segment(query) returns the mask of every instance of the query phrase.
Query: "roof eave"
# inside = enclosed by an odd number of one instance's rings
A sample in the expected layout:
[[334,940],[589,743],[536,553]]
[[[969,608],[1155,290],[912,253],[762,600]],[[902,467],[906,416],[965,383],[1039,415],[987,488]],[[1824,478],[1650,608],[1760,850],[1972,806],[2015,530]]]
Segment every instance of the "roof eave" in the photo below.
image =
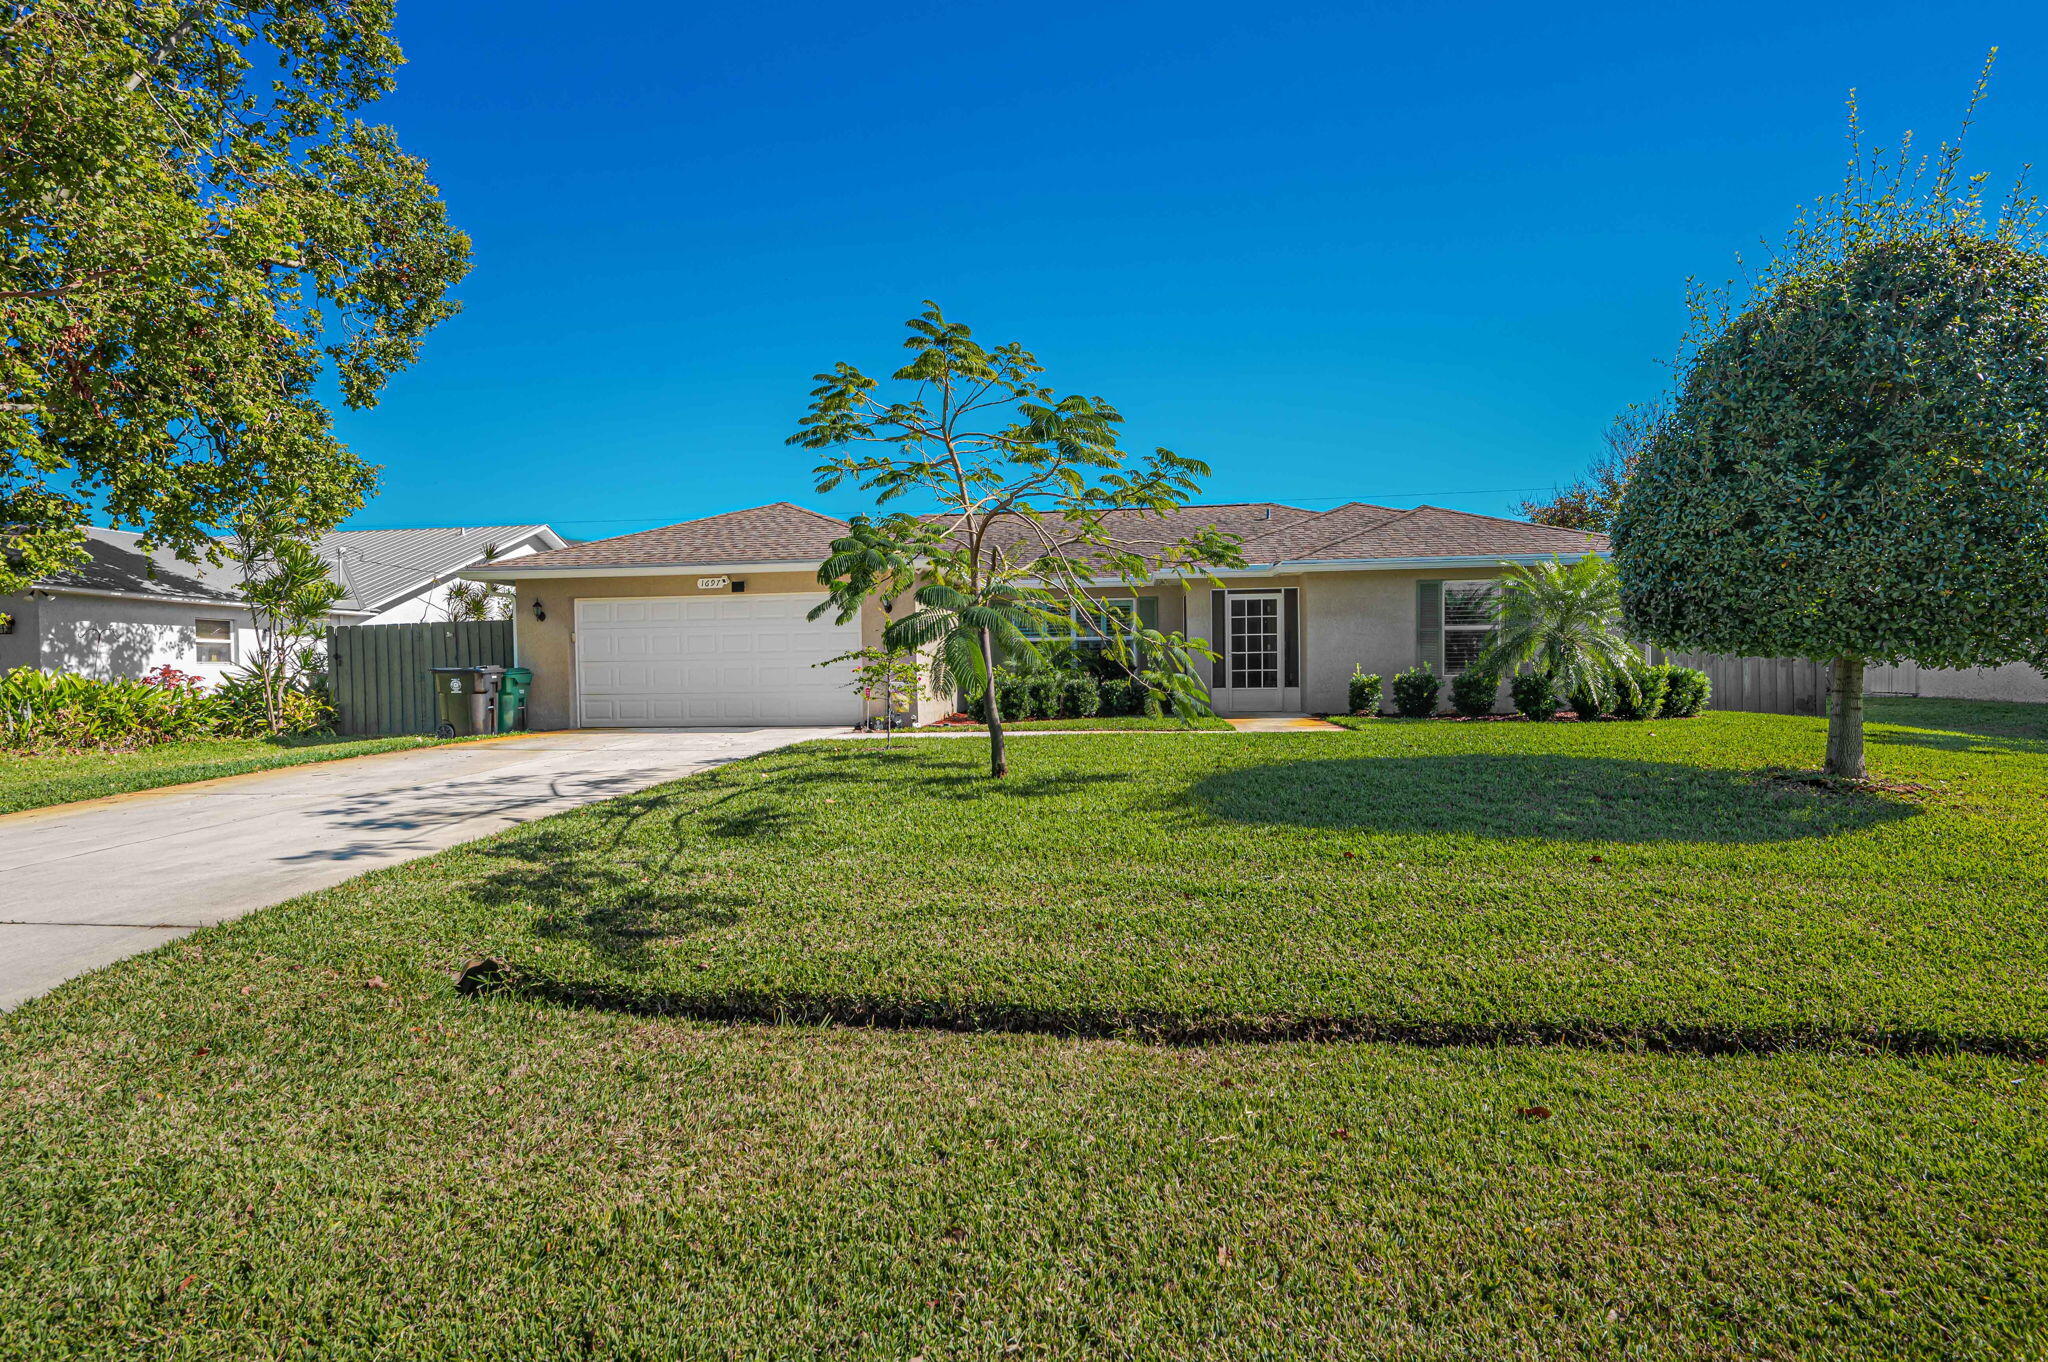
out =
[[1336,571],[1350,572],[1428,568],[1466,568],[1504,566],[1531,566],[1554,560],[1575,561],[1584,557],[1605,555],[1606,549],[1514,554],[1442,555],[1333,559],[1286,560],[1267,564],[1250,564],[1240,569],[1219,569],[1171,575],[1161,580],[1197,580],[1211,576],[1218,578],[1252,578]]
[[731,562],[622,564],[576,567],[518,566],[517,561],[494,565],[486,570],[470,570],[457,574],[464,580],[490,582],[512,582],[534,580],[565,580],[625,576],[681,576],[749,571],[816,571],[822,559],[807,558],[794,560],[755,560]]
[[[192,595],[154,593],[38,583],[26,588],[24,594],[31,592],[155,603],[250,610],[250,604],[243,598],[226,596],[206,597]],[[358,606],[333,606],[327,613],[331,615],[359,615],[367,617],[378,613]]]

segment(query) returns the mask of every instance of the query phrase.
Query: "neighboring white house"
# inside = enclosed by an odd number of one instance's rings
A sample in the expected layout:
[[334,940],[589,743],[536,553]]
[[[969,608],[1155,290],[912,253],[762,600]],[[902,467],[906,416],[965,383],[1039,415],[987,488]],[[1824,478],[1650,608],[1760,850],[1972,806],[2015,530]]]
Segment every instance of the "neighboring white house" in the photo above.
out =
[[[39,582],[27,592],[0,598],[0,612],[13,618],[0,629],[0,672],[22,666],[107,678],[140,676],[163,664],[217,681],[248,663],[256,643],[251,613],[240,597],[240,572],[230,563],[190,563],[162,550],[145,551],[133,533],[95,528],[87,532],[88,562]],[[344,593],[331,617],[335,624],[408,623],[447,618],[447,586],[463,572],[496,558],[510,558],[564,546],[565,541],[545,525],[334,532],[318,545]]]

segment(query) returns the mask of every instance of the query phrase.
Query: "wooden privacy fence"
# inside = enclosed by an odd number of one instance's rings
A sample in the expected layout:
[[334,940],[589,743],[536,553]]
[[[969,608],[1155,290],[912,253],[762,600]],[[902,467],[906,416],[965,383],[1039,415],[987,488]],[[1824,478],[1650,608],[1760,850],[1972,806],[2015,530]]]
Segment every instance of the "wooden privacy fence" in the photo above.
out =
[[1721,655],[1689,654],[1660,654],[1658,659],[1706,671],[1713,687],[1708,707],[1714,709],[1783,714],[1819,715],[1825,713],[1828,688],[1828,666],[1797,658],[1750,658]]
[[507,620],[386,625],[332,626],[327,635],[329,685],[338,713],[338,731],[351,736],[393,735],[432,732],[438,721],[430,667],[513,665],[513,623]]

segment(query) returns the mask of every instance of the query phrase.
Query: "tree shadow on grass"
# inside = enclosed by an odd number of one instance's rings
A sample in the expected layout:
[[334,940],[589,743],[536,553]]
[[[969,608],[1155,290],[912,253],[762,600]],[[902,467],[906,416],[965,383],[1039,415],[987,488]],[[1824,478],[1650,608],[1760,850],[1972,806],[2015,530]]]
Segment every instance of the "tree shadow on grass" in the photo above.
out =
[[1580,841],[1760,843],[1831,836],[1909,818],[1919,811],[1911,802],[1861,792],[1841,792],[1773,781],[1752,774],[1680,764],[1564,756],[1468,754],[1413,758],[1375,758],[1279,763],[1220,772],[1193,786],[1197,805],[1229,821],[1414,835],[1445,834]]
[[528,930],[542,940],[579,942],[601,958],[628,970],[652,967],[651,945],[724,927],[735,921],[747,901],[738,895],[703,890],[680,882],[681,866],[621,857],[617,841],[608,839],[596,844],[558,829],[544,827],[479,848],[493,862],[491,872],[468,888],[477,901],[532,915]]
[[1952,752],[1999,756],[2016,755],[2048,755],[2048,740],[2003,736],[1989,736],[1969,733],[1890,729],[1874,726],[1867,730],[1866,741],[1872,749],[1888,747],[1919,747]]

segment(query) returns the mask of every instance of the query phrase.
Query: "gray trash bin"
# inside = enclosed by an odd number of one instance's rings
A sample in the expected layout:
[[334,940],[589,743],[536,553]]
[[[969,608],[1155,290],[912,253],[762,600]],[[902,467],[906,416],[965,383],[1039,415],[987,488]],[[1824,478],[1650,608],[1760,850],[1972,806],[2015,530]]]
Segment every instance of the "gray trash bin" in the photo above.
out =
[[506,669],[499,666],[430,667],[436,695],[437,724],[436,737],[447,738],[493,733],[497,730],[497,697]]

